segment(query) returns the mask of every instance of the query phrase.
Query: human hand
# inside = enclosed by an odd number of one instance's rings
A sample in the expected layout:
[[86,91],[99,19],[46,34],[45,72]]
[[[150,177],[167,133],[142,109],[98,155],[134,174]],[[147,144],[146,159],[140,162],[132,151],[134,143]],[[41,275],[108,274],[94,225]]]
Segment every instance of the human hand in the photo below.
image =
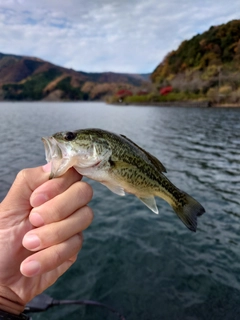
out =
[[93,217],[92,210],[86,206],[92,196],[92,189],[87,183],[79,181],[81,177],[74,169],[70,169],[63,176],[49,181],[50,165],[48,164],[43,167],[22,170],[18,175],[5,199],[0,204],[0,309],[17,314],[22,312],[26,303],[50,286],[74,263],[81,248],[83,240],[81,232],[91,224]]

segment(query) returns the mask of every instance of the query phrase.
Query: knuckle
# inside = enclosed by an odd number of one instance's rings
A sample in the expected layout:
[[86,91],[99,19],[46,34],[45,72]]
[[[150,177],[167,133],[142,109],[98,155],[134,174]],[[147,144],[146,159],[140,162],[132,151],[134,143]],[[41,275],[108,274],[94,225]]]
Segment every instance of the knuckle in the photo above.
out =
[[75,244],[75,250],[73,250],[78,252],[81,248],[83,243],[83,236],[81,231],[80,233],[79,233],[74,236],[75,240],[74,242]]
[[72,256],[70,260],[72,264],[76,262],[77,258],[77,254],[76,253],[73,257]]
[[23,170],[19,171],[16,177],[16,180],[21,182],[27,180],[28,176],[29,176],[30,172],[31,169],[25,168],[26,169],[21,169]]
[[79,238],[81,244],[82,244],[84,240],[83,233],[81,232],[80,231],[77,235]]

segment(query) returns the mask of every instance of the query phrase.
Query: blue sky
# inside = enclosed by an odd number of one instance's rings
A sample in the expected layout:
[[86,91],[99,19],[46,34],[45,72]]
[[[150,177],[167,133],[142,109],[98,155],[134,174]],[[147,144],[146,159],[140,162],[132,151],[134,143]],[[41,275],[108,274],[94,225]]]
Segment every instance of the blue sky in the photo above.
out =
[[232,0],[228,2],[223,0],[91,0],[0,0],[0,52],[39,57],[52,63],[80,71],[93,72],[113,71],[117,72],[140,73],[152,72],[169,51],[176,49],[183,40],[189,39],[196,34],[208,30],[210,26],[225,23],[233,19],[239,19],[240,5],[240,0]]

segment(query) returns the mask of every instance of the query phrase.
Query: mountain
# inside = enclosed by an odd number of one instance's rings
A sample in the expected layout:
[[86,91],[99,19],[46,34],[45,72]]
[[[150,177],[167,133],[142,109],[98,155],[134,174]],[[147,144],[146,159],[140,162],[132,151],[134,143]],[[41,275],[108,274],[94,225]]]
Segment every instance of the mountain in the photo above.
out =
[[236,101],[240,102],[240,20],[233,20],[227,23],[217,26],[213,26],[207,31],[201,34],[198,34],[189,40],[183,41],[177,49],[169,53],[161,63],[156,68],[151,75],[152,82],[159,87],[171,85],[175,92],[190,92],[204,96],[215,102],[220,100],[234,103]]
[[135,89],[140,87],[149,81],[149,75],[125,74],[111,72],[95,73],[88,73],[71,69],[64,68],[38,58],[0,53],[0,99],[3,100],[97,100],[105,98],[112,95],[121,88],[128,88]]

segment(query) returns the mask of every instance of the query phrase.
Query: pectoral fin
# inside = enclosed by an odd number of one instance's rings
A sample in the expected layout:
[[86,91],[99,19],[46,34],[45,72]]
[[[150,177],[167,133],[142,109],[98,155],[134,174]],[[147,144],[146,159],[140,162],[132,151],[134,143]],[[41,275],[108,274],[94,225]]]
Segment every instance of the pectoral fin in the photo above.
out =
[[114,193],[121,196],[125,196],[126,195],[124,190],[121,186],[112,184],[110,182],[104,183],[100,182],[104,185],[110,190]]
[[147,207],[155,213],[157,214],[159,213],[158,209],[156,205],[156,202],[154,196],[149,196],[151,197],[138,197]]

